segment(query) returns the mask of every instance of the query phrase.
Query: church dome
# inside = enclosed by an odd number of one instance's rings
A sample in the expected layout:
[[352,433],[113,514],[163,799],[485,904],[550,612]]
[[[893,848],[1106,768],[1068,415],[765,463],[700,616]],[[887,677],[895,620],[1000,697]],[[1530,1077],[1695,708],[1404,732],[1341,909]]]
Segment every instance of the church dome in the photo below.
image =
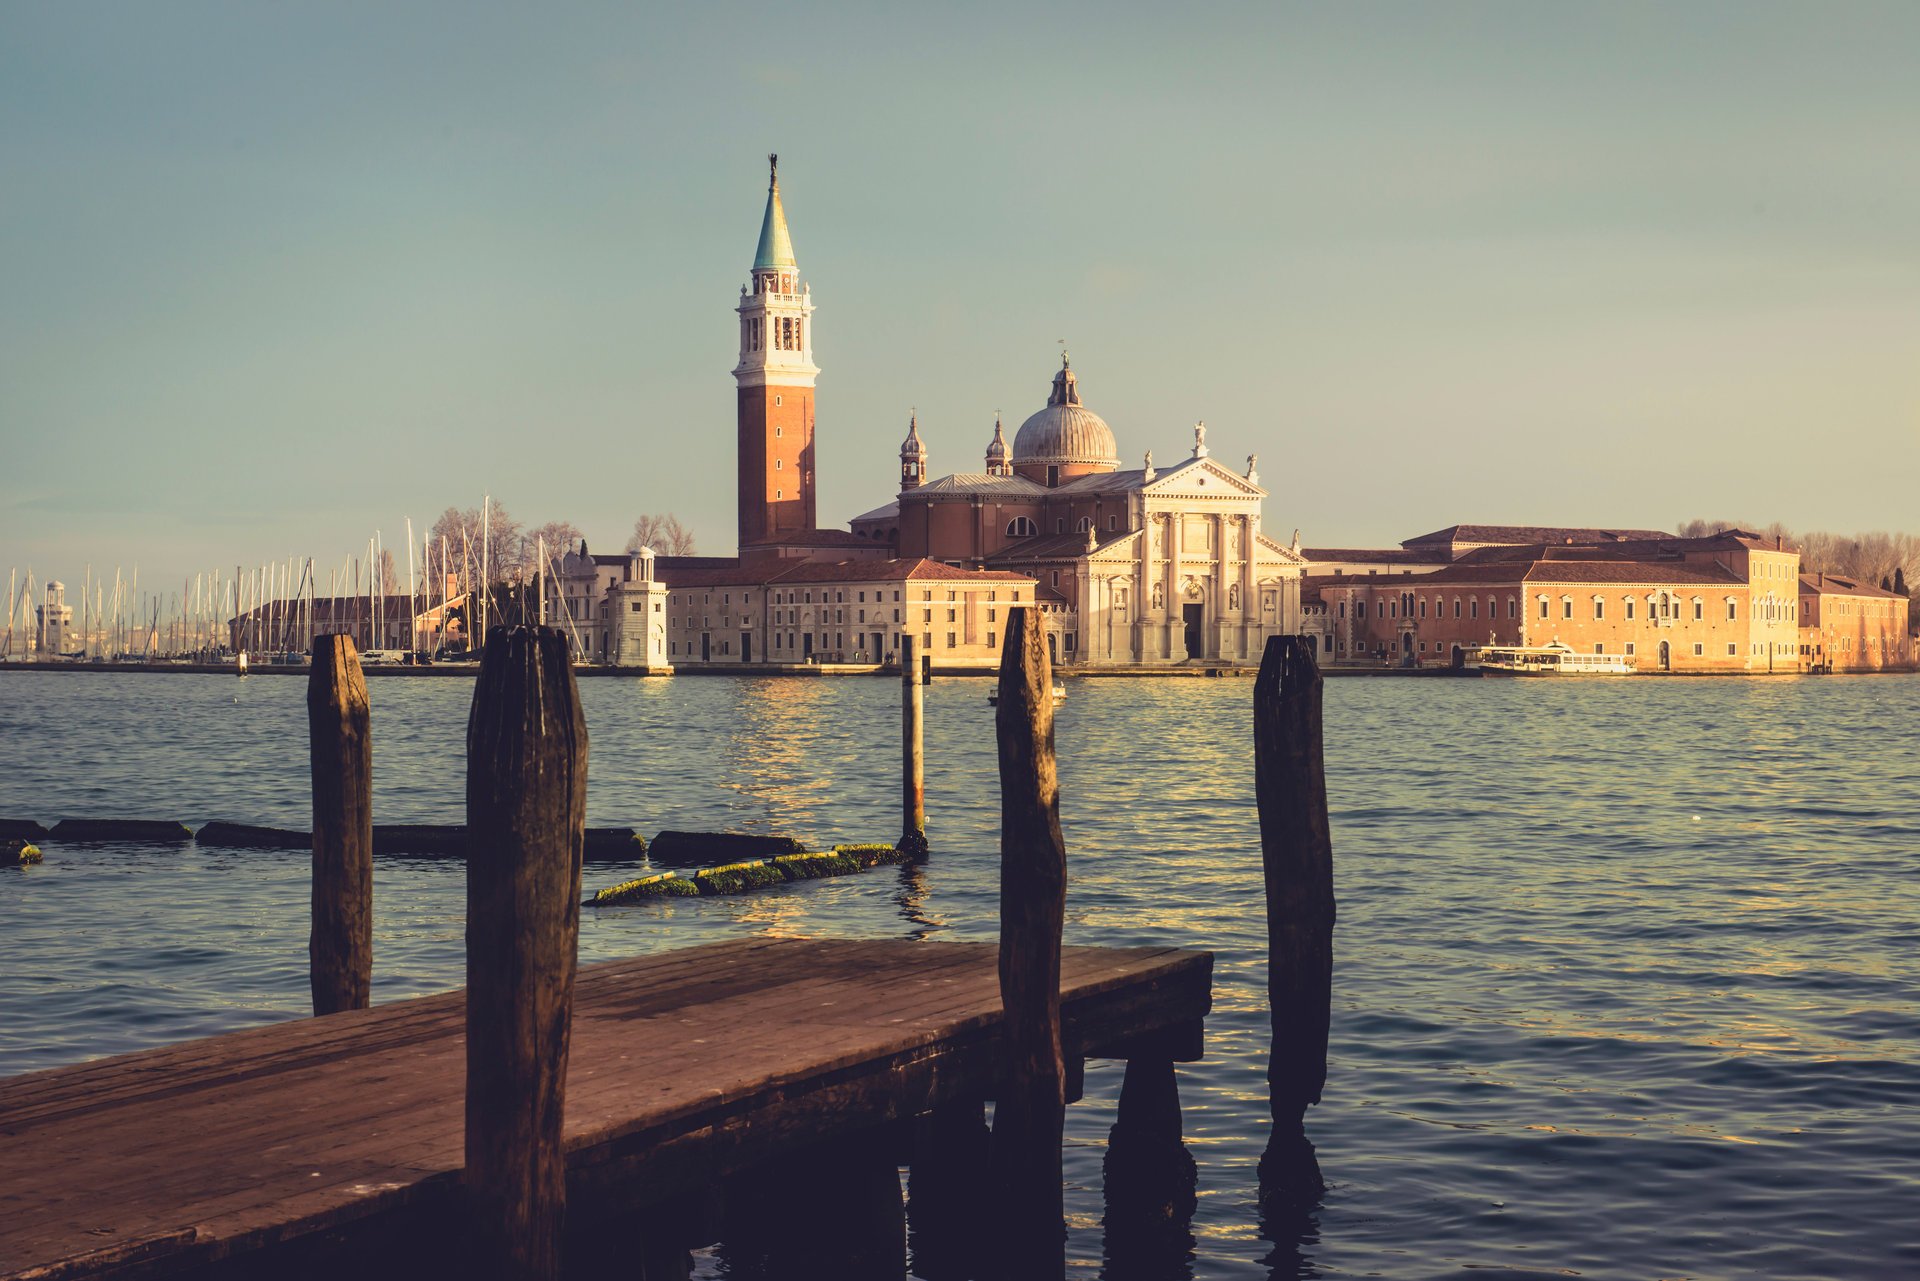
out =
[[1119,467],[1115,438],[1104,419],[1080,403],[1076,379],[1064,354],[1061,368],[1054,379],[1048,405],[1025,420],[1013,439],[1012,464],[1081,465]]

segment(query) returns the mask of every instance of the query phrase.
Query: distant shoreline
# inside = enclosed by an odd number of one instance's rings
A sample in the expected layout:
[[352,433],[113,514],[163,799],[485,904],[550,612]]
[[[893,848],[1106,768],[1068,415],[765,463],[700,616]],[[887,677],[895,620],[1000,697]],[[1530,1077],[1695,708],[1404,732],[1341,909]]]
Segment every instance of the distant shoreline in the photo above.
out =
[[[712,664],[657,668],[605,666],[576,666],[576,678],[640,677],[791,677],[807,679],[862,676],[898,677],[898,669],[874,664],[814,664],[808,665]],[[232,664],[67,662],[49,663],[0,661],[0,672],[158,674],[236,675]],[[1104,667],[1056,669],[1059,676],[1088,679],[1207,678],[1251,679],[1258,673],[1255,666],[1232,664],[1200,664],[1170,667]],[[1377,678],[1482,679],[1482,674],[1475,669],[1323,667],[1320,674],[1329,678],[1370,677]],[[362,668],[367,677],[474,678],[478,664],[437,664],[426,666],[369,663]],[[1760,678],[1810,675],[1796,670],[1769,671],[1635,672],[1632,677],[1681,678]],[[996,677],[998,668],[969,666],[948,668],[936,666],[931,670],[937,678]],[[251,664],[249,676],[305,676],[306,666]],[[1915,674],[1915,669],[1880,669],[1832,673],[1844,676],[1894,676]],[[1554,677],[1569,680],[1602,680],[1598,677]]]

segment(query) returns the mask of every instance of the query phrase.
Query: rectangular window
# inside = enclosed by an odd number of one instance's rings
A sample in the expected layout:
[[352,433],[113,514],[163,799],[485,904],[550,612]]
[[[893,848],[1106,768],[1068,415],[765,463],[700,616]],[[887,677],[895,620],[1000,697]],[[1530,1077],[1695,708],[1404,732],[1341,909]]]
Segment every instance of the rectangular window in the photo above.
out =
[[986,644],[989,649],[996,648],[996,632],[989,630],[986,634]]
[[1631,656],[1636,655],[1636,645],[1632,642],[1627,642],[1624,647],[1626,655]]
[[946,648],[951,649],[956,647],[956,633],[952,632],[946,633]]
[[1595,643],[1594,652],[1597,655],[1604,655],[1605,651],[1604,643]]
[[924,632],[922,638],[922,651],[931,650],[933,636],[931,632]]
[[1630,621],[1635,618],[1635,601],[1630,596],[1624,600],[1624,617]]
[[990,606],[987,612],[987,621],[991,623],[997,621],[997,610]]
[[1545,620],[1549,618],[1549,603],[1546,597],[1542,597],[1539,601],[1539,615],[1540,619]]
[[1695,656],[1703,656],[1704,652],[1704,645],[1701,643],[1695,643],[1693,647],[1693,652]]
[[1573,602],[1571,597],[1563,598],[1563,617],[1570,620],[1573,616]]
[[1604,619],[1604,600],[1596,597],[1593,603],[1593,617],[1596,621]]
[[1730,642],[1727,646],[1727,652],[1728,656],[1736,656],[1737,654],[1736,644]]
[[1737,621],[1737,603],[1729,599],[1727,603],[1727,615],[1728,621]]
[[957,610],[950,608],[946,611],[947,617],[946,621],[950,623],[957,621]]

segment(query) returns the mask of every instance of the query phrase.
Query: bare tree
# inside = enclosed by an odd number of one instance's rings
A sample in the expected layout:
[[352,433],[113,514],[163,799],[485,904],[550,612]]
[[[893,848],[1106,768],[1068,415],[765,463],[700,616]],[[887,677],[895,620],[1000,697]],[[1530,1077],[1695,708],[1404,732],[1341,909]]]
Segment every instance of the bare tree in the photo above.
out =
[[393,595],[404,594],[406,590],[402,583],[397,568],[396,554],[392,548],[382,548],[380,552],[376,591],[384,595]]
[[637,519],[626,549],[631,552],[645,547],[662,556],[686,556],[695,554],[695,541],[691,530],[682,524],[675,515],[669,513],[664,515],[643,515]]
[[[483,520],[480,508],[457,509],[450,507],[436,520],[428,538],[437,556],[444,537],[449,566],[455,573],[460,571],[464,534],[473,576],[476,582],[481,571]],[[498,500],[491,500],[485,525],[487,567],[495,581],[501,581],[522,568],[520,523],[512,519]]]
[[522,562],[530,569],[534,568],[540,547],[544,545],[546,555],[556,560],[570,551],[577,551],[584,538],[578,527],[567,521],[550,521],[522,535]]
[[1702,537],[1730,528],[1744,528],[1799,547],[1803,572],[1835,575],[1874,585],[1885,579],[1904,588],[1913,571],[1920,571],[1920,536],[1903,532],[1872,531],[1849,536],[1819,529],[1796,533],[1778,521],[1761,528],[1747,523],[1727,521],[1689,520],[1677,527],[1681,537]]

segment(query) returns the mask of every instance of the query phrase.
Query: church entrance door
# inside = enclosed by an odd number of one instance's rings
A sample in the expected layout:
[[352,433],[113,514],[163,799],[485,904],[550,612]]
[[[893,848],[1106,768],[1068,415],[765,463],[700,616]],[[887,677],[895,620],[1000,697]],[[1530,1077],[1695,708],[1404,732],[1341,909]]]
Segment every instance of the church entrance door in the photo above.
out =
[[1183,616],[1185,627],[1185,641],[1188,659],[1204,658],[1203,621],[1204,608],[1202,604],[1193,603],[1183,605]]

